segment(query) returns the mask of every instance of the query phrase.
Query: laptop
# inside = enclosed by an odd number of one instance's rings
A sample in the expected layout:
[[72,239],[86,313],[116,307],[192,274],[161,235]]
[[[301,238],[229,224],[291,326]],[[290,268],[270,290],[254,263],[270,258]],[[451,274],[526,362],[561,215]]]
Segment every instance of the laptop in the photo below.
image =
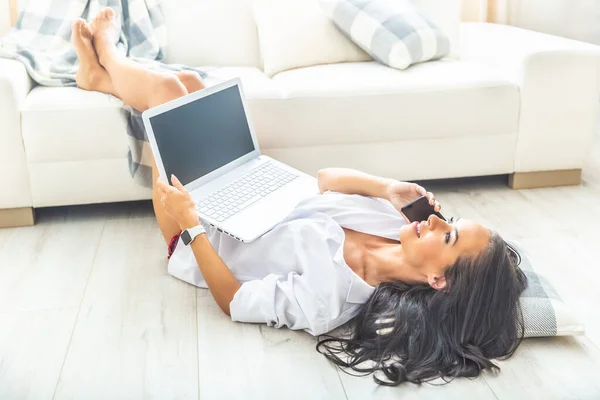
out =
[[207,88],[150,109],[141,114],[161,179],[170,183],[172,173],[178,178],[194,199],[201,220],[215,227],[220,231],[242,242],[252,242],[270,230],[285,218],[300,201],[318,193],[318,186],[315,178],[267,156],[262,155],[250,119],[240,80],[235,79]]

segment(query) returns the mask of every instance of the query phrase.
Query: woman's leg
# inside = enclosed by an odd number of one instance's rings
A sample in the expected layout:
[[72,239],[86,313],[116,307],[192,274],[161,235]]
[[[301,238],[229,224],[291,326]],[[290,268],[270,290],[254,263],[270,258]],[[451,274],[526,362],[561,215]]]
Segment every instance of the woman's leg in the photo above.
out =
[[[114,11],[108,7],[97,15],[92,24],[93,42],[100,63],[105,69],[109,75],[116,93],[124,102],[141,112],[147,109],[186,95],[188,91],[178,78],[172,74],[149,70],[117,53],[115,45],[115,35],[118,31],[114,21]],[[178,224],[165,212],[164,208],[160,203],[161,196],[154,184],[158,178],[157,166],[153,160],[152,172],[153,180],[153,189],[152,198],[153,206],[158,223],[166,243],[168,244],[172,237],[178,234],[180,230]]]
[[73,22],[71,40],[79,61],[79,68],[76,74],[76,82],[77,86],[84,90],[97,91],[111,94],[117,96],[116,92],[109,75],[105,69],[100,65],[92,43],[92,33],[88,25],[83,19],[79,18]]
[[197,72],[191,71],[182,71],[174,73],[180,81],[185,87],[189,94],[205,88],[204,82],[202,80],[200,76]]
[[[83,19],[79,18],[73,23],[72,36],[72,42],[80,62],[80,67],[77,72],[76,78],[76,82],[79,87],[86,90],[95,91],[111,94],[118,97],[118,94],[107,71],[100,64],[98,58],[92,43],[93,35],[89,25]],[[177,72],[165,71],[176,76],[186,89],[187,93],[192,93],[205,87],[203,82],[199,74],[193,71],[181,71]]]
[[114,88],[119,97],[126,103],[141,112],[147,109],[164,103],[187,94],[187,90],[181,81],[173,74],[167,72],[151,70],[119,54],[115,45],[120,31],[116,23],[114,12],[111,8],[104,8],[94,19],[91,24],[91,30],[93,34],[93,43],[100,63],[106,70],[110,76]]
[[[77,84],[84,89],[101,91],[112,94],[122,99],[133,107],[141,111],[182,96],[188,93],[184,86],[172,73],[165,80],[165,75],[141,68],[134,63],[121,67],[121,63],[112,63],[111,57],[116,53],[109,53],[106,57],[107,63],[111,64],[111,71],[118,76],[117,85],[109,72],[100,66],[92,42],[92,32],[82,19],[73,24],[73,43],[79,57],[81,67],[77,74]],[[167,215],[160,203],[160,196],[157,190],[153,187],[153,205],[159,226],[167,245],[172,237],[179,233],[179,227],[175,221]],[[147,79],[140,91],[148,93],[146,89],[150,87],[154,94],[147,99],[140,98],[136,86],[129,84],[124,84],[128,79],[134,82],[140,82],[141,75]],[[153,186],[158,176],[157,168],[153,161]]]

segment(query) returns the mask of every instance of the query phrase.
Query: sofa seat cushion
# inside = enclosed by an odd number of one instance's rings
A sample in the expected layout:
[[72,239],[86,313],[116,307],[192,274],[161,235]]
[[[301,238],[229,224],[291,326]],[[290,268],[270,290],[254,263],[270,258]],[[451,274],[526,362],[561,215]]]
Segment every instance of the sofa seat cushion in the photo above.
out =
[[[489,70],[474,64],[455,61],[436,61],[414,66],[405,71],[398,71],[373,62],[334,64],[286,71],[271,79],[258,69],[251,67],[221,67],[211,70],[207,85],[240,76],[248,103],[250,115],[262,149],[272,149],[343,144],[390,142],[409,139],[430,139],[464,136],[504,135],[518,132],[519,93],[515,84],[494,76]],[[38,87],[33,89],[22,104],[22,130],[28,163],[57,162],[125,158],[128,146],[120,100],[109,95],[72,88]]]
[[122,101],[112,96],[98,92],[85,91],[75,87],[47,87],[37,86],[29,93],[22,106],[22,132],[28,163],[60,162],[120,158],[127,157],[127,139],[125,135],[125,120],[121,112]]
[[[22,131],[28,163],[81,161],[85,160],[122,159],[127,157],[128,146],[121,100],[106,94],[81,90],[73,87],[44,87],[38,86],[31,91],[23,103],[21,110],[22,114]],[[248,98],[258,97],[265,98],[281,96],[274,83],[258,69],[253,67],[229,67],[212,69],[209,81],[217,81],[240,77],[246,94]]]
[[282,72],[272,79],[287,96],[281,101],[251,103],[250,107],[261,145],[266,148],[276,148],[405,140],[505,134],[516,134],[518,130],[519,92],[517,85],[497,75],[488,68],[475,64],[451,60],[444,60],[415,65],[403,72],[372,62],[335,64],[311,67]]

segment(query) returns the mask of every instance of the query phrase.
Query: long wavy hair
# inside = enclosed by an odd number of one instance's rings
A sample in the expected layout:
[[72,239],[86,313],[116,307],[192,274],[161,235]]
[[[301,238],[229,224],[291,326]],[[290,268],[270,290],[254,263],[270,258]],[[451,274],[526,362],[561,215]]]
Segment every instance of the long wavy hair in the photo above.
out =
[[340,337],[324,335],[319,338],[317,350],[347,373],[364,375],[371,374],[378,384],[392,386],[407,382],[419,384],[442,377],[447,383],[456,377],[477,377],[485,369],[499,371],[499,367],[490,360],[507,358],[513,355],[524,335],[523,315],[520,308],[519,297],[527,285],[527,278],[518,266],[520,255],[495,232],[491,232],[491,238],[487,247],[476,257],[459,259],[445,271],[446,285],[442,290],[436,290],[427,285],[410,286],[399,282],[385,283],[378,286],[375,291],[348,326],[349,331]]

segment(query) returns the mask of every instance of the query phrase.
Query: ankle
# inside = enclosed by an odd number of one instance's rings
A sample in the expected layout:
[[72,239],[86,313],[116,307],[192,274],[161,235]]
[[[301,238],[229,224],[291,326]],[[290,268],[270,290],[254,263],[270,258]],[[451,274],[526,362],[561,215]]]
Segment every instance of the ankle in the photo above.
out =
[[100,67],[94,67],[89,65],[86,67],[80,67],[77,72],[76,77],[76,82],[79,87],[86,90],[95,91],[102,91],[98,89],[103,86],[106,72]]
[[113,43],[110,43],[105,37],[101,36],[96,36],[98,37],[94,37],[94,45],[98,58],[99,62],[103,67],[105,63],[109,63],[111,59],[116,55],[116,48]]
[[110,64],[115,55],[113,50],[108,47],[104,46],[98,46],[97,49],[98,61],[101,66],[106,68],[108,64]]

